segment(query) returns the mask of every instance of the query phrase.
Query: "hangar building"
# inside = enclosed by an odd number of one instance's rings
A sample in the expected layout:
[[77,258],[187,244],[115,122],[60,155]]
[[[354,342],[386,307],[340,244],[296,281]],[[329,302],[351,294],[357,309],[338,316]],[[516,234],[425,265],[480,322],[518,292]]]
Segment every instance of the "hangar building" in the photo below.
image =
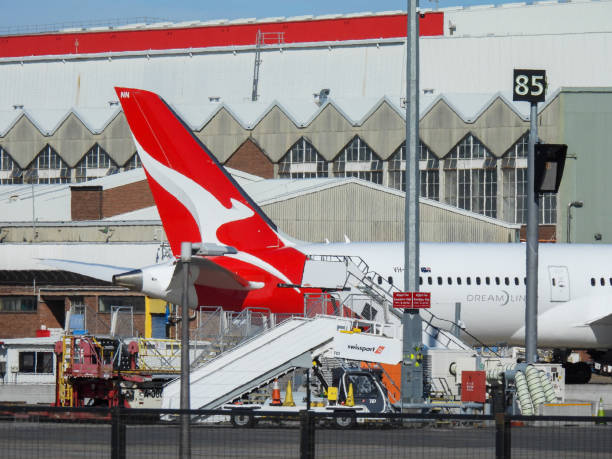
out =
[[[156,91],[166,99],[222,164],[243,172],[234,173],[265,211],[285,232],[304,240],[391,240],[402,239],[405,93],[405,13],[385,12],[325,16],[180,23],[132,24],[0,36],[0,260],[0,297],[4,320],[0,336],[31,336],[39,326],[62,327],[67,309],[83,305],[107,322],[109,305],[132,301],[139,314],[148,309],[136,295],[41,266],[36,257],[116,259],[157,261],[167,256],[165,238],[113,86],[132,86]],[[607,243],[612,216],[606,198],[612,114],[611,63],[602,58],[610,48],[612,1],[520,4],[439,10],[421,17],[421,233],[423,240],[513,242],[526,218],[526,142],[529,126],[527,105],[511,101],[512,68],[545,68],[548,75],[548,96],[538,113],[539,137],[547,143],[567,143],[569,156],[560,193],[542,197],[540,222],[547,227],[540,235],[544,240]],[[567,235],[568,203],[583,200],[583,208],[573,208],[572,235]],[[141,334],[148,315],[163,313],[159,308],[137,318]]]

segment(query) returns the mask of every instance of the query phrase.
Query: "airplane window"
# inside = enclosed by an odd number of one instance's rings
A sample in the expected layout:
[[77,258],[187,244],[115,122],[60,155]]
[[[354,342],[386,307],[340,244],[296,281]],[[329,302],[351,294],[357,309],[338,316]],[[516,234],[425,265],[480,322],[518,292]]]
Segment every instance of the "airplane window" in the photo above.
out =
[[591,285],[594,286],[596,285],[596,282],[594,278],[591,278]]
[[612,285],[612,278],[609,279],[610,285]]
[[603,277],[600,279],[600,283],[602,287],[603,286],[605,285],[605,279]]
[[442,277],[438,277],[437,279],[438,285],[442,285],[443,281],[442,282]]
[[[447,279],[447,281],[448,285],[452,285],[452,277],[449,276]],[[611,279],[611,284],[612,282],[612,277]]]
[[527,283],[527,278],[525,277],[524,276],[523,281],[524,285],[528,284]]
[[479,285],[481,284],[481,279],[480,277],[476,277],[476,284]]
[[488,277],[485,277],[485,281],[486,285],[490,285],[490,277],[486,276]]
[[504,280],[505,285],[509,285],[510,283],[510,281],[508,277],[505,277]]
[[499,277],[495,277],[495,281],[496,285],[500,285],[500,279]]
[[460,285],[461,285],[461,278],[459,277],[457,277],[457,284]]
[[377,282],[380,286],[382,283],[382,277],[380,276],[378,276],[377,281]]
[[554,278],[552,278],[552,286],[556,286],[556,279]]
[[468,276],[466,279],[466,281],[467,285],[471,285],[471,277]]
[[515,277],[514,280],[515,285],[518,285],[516,286],[520,285],[520,282],[518,277]]
[[388,279],[388,283],[392,285],[393,284],[393,280],[392,276],[389,276]]
[[423,283],[423,279],[420,275],[419,277],[419,284],[422,285]]
[[433,281],[431,276],[428,276],[428,285],[432,285]]

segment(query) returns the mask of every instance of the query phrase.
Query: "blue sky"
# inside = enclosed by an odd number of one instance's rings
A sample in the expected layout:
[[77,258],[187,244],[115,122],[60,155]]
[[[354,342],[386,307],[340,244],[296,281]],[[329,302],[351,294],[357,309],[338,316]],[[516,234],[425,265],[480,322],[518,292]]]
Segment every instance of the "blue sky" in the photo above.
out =
[[[153,17],[177,21],[186,20],[231,19],[251,17],[262,18],[276,16],[316,15],[336,13],[347,13],[371,11],[406,10],[406,0],[300,0],[227,0],[221,1],[173,0],[52,0],[32,0],[28,1],[0,0],[3,13],[0,17],[0,28],[75,22],[101,21],[142,17]],[[501,0],[438,0],[438,7],[499,3]],[[437,3],[429,0],[421,0],[421,8],[434,8]]]

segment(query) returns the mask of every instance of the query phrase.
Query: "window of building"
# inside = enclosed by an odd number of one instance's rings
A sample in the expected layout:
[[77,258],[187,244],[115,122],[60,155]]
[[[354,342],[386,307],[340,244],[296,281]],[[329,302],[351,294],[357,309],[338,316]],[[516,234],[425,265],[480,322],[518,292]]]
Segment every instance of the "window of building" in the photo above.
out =
[[[529,132],[527,132],[502,156],[502,164],[503,188],[502,192],[503,200],[503,219],[509,222],[527,224],[527,163]],[[556,208],[557,198],[556,194],[548,193],[546,194],[541,194],[539,199],[540,207],[539,224],[556,224]]]
[[142,168],[142,164],[140,159],[137,153],[136,153],[125,163],[124,168],[125,171],[134,169],[138,168]]
[[35,312],[37,309],[37,301],[36,296],[2,296],[0,299],[0,312]]
[[336,158],[333,162],[333,174],[337,177],[355,177],[373,182],[378,184],[382,184],[382,160],[360,137],[355,136]]
[[22,173],[22,169],[18,165],[12,158],[7,151],[0,147],[0,184],[19,184],[23,183]]
[[19,352],[19,373],[52,374],[54,369],[53,360],[53,352],[22,351],[24,352]]
[[539,223],[542,224],[556,224],[557,220],[557,195],[553,193],[547,193],[543,194],[540,194],[539,201],[540,208]]
[[24,351],[19,353],[19,372],[24,373],[31,373],[48,374],[53,373],[53,352],[48,352]]
[[50,145],[46,145],[29,165],[25,174],[25,181],[29,183],[46,184],[70,183],[71,179],[71,173],[70,169],[55,150]]
[[303,136],[288,151],[279,162],[279,178],[307,178],[328,177],[328,164],[315,148]]
[[477,138],[469,134],[444,157],[445,198],[446,202],[457,207],[492,217],[497,217],[497,180],[496,159]]
[[110,157],[106,151],[97,144],[95,144],[79,162],[76,167],[76,182],[80,183],[89,180],[106,176],[117,172],[118,168],[115,162]]
[[99,302],[98,311],[104,313],[112,313],[112,306],[119,306],[132,307],[133,313],[145,313],[145,300],[143,296],[99,296]]
[[[435,200],[439,200],[439,160],[429,148],[421,141],[419,141],[418,151],[419,155],[420,187],[420,196]],[[400,190],[405,191],[405,183],[406,153],[405,144],[402,144],[390,157],[388,162],[389,174],[389,186]]]
[[502,157],[502,172],[503,182],[502,186],[503,208],[503,216],[504,220],[515,223],[526,223],[527,219],[527,154],[529,133],[525,133]]

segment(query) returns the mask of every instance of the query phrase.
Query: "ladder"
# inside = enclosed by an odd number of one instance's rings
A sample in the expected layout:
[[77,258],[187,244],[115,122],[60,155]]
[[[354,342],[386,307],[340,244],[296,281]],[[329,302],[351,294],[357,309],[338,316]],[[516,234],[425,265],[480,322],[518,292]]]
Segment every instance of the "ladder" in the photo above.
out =
[[73,407],[74,399],[73,388],[69,381],[67,374],[67,370],[71,367],[71,363],[73,360],[72,342],[73,338],[72,336],[63,335],[61,341],[61,356],[57,356],[60,360],[58,363],[57,382],[58,400],[59,406],[66,407]]
[[280,45],[284,43],[284,32],[262,32],[259,29],[256,36],[254,69],[251,101],[257,101],[258,97],[258,91],[259,73],[261,62],[261,50],[264,45]]

